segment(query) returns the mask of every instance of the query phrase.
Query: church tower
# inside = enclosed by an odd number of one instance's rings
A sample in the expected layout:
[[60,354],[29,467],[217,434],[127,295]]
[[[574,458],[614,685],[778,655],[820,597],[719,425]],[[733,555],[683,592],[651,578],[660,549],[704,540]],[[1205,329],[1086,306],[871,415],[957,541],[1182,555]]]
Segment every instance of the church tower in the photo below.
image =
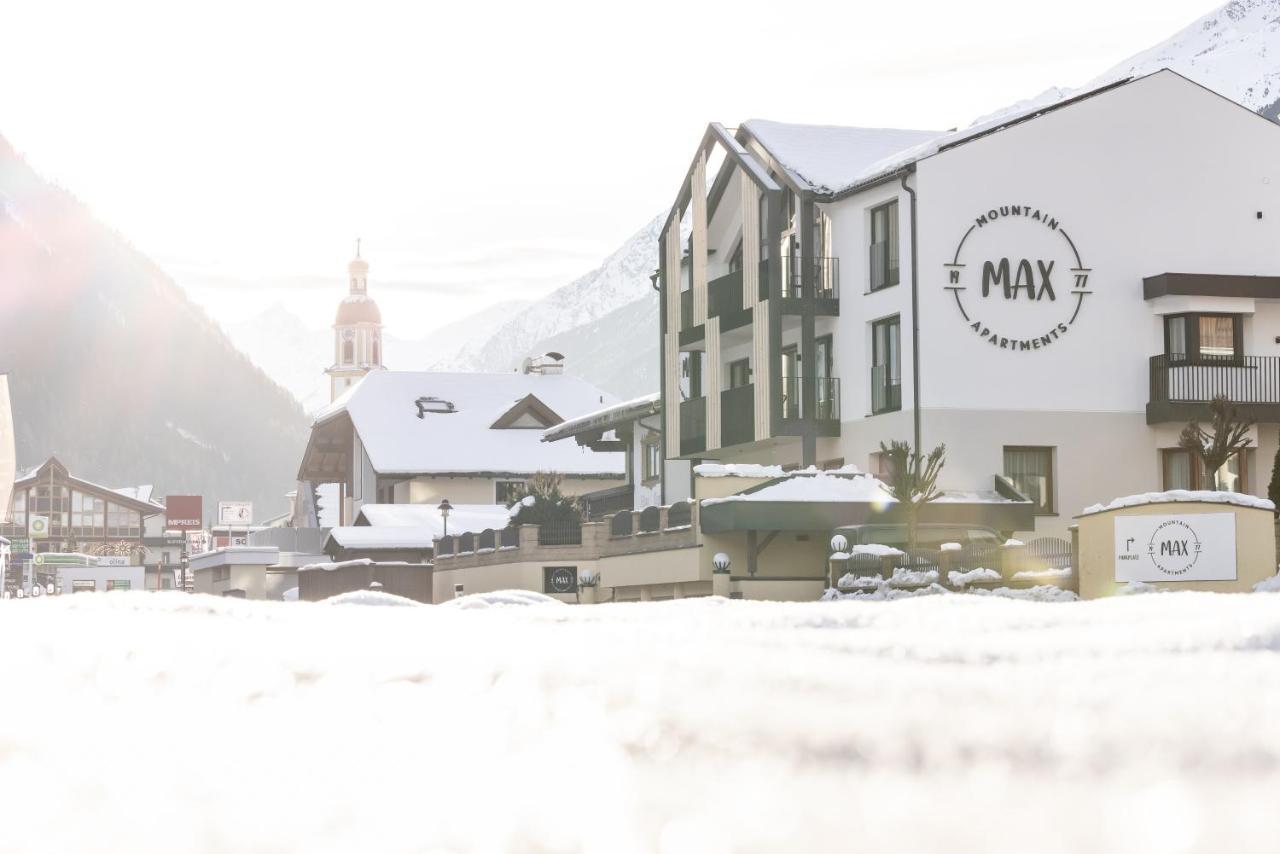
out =
[[348,264],[349,282],[349,293],[339,305],[334,324],[335,340],[334,363],[327,371],[331,384],[331,402],[371,371],[383,369],[382,338],[382,324],[380,312],[375,302],[367,294],[368,263],[360,257],[360,240],[356,242],[356,257]]

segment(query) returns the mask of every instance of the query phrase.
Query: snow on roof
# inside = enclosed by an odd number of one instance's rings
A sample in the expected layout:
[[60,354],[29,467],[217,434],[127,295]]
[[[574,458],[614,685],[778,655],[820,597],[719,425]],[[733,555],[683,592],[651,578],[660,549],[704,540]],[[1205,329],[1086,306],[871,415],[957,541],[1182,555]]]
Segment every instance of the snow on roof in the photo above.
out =
[[[947,132],[790,124],[761,120],[750,120],[743,125],[773,156],[818,194],[838,195],[895,172],[945,149],[1112,88],[1141,78],[1108,79],[1076,90],[1049,89],[1039,95],[980,118],[966,128]],[[1163,69],[1153,73],[1174,73]]]
[[117,488],[112,491],[128,498],[146,503],[155,503],[152,497],[154,490],[154,485],[142,485],[129,487]]
[[792,473],[789,477],[754,491],[720,498],[705,499],[700,503],[704,506],[732,502],[793,502],[890,503],[895,501],[881,481],[869,475],[805,471]]
[[713,478],[724,477],[771,478],[787,476],[780,465],[738,464],[701,463],[692,467],[696,476]]
[[553,442],[576,435],[587,427],[595,429],[608,427],[638,418],[660,410],[660,392],[647,395],[599,409],[589,413],[567,420],[544,431],[543,442]]
[[1008,498],[993,490],[942,490],[932,503],[997,504],[1031,504],[1030,500],[1016,501]]
[[[375,470],[383,474],[458,473],[498,473],[529,474],[544,471],[573,474],[621,475],[625,468],[622,453],[594,453],[570,444],[543,443],[541,429],[491,429],[492,423],[530,393],[562,418],[577,417],[615,399],[579,378],[566,374],[480,373],[453,373],[382,371],[372,373],[317,414],[315,424],[321,424],[345,412],[350,418]],[[453,403],[456,411],[448,413],[428,412],[421,418],[415,401],[427,396]]]
[[1085,508],[1080,515],[1089,515],[1123,508],[1153,504],[1179,502],[1200,502],[1228,504],[1274,511],[1275,507],[1274,503],[1267,499],[1245,494],[1222,491],[1208,491],[1172,490],[1164,492],[1154,492],[1131,495],[1117,498],[1105,505],[1098,503]]
[[942,131],[850,127],[823,125],[792,124],[753,118],[742,125],[754,137],[789,171],[818,193],[835,193],[858,181],[871,166],[894,154],[947,135]]
[[382,527],[360,526],[339,526],[331,529],[326,539],[326,548],[331,541],[344,548],[365,549],[422,549],[431,548],[433,543],[433,531],[426,527]]
[[[435,537],[443,535],[443,522],[436,505],[424,504],[367,504],[362,506],[357,516],[357,521],[363,518],[371,528],[404,527],[427,530]],[[508,525],[511,512],[503,505],[460,504],[451,506],[448,526],[451,533],[479,532],[488,529],[500,530]]]
[[299,572],[316,571],[331,571],[362,566],[371,566],[376,562],[371,559],[364,558],[338,562],[321,562],[304,565],[298,569]]

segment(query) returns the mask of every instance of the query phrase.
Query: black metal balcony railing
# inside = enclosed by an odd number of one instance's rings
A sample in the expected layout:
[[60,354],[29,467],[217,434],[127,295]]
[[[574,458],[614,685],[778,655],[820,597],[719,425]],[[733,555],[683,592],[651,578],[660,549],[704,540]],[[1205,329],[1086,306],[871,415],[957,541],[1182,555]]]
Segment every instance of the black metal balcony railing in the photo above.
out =
[[822,257],[806,258],[787,256],[783,258],[784,273],[782,298],[801,298],[806,297],[804,280],[807,272],[811,278],[815,298],[821,300],[836,300],[839,296],[839,259],[835,257]]
[[738,270],[708,282],[708,317],[714,317],[741,311],[743,307],[743,280],[742,271]]
[[[839,379],[831,377],[805,377],[784,377],[781,382],[782,400],[782,414],[784,419],[806,419],[818,421],[840,421],[839,394]],[[807,412],[805,408],[804,395],[807,388],[812,388],[814,403],[813,412]]]
[[1280,357],[1235,356],[1231,357],[1211,357],[1162,354],[1150,358],[1150,402],[1206,403],[1218,396],[1225,396],[1235,404],[1280,404]]
[[901,388],[900,377],[896,372],[890,373],[888,366],[872,366],[871,371],[871,410],[872,414],[901,410]]
[[703,396],[680,402],[680,452],[682,456],[704,451],[706,447],[706,400]]
[[721,447],[728,447],[753,441],[755,437],[754,414],[754,385],[748,384],[722,391],[720,396],[721,438]]

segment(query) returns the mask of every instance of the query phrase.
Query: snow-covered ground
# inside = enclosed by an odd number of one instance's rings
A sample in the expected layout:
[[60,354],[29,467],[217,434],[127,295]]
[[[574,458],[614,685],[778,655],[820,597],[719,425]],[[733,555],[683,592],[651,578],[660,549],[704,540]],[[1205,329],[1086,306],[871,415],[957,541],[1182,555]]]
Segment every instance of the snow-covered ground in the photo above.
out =
[[1280,598],[1273,595],[1169,594],[1065,605],[952,595],[898,601],[771,604],[705,600],[583,607],[544,604],[483,608],[257,603],[168,594],[118,593],[1,604],[0,851],[259,852],[647,852],[996,851],[1237,852],[1275,850],[1274,804],[1280,776]]

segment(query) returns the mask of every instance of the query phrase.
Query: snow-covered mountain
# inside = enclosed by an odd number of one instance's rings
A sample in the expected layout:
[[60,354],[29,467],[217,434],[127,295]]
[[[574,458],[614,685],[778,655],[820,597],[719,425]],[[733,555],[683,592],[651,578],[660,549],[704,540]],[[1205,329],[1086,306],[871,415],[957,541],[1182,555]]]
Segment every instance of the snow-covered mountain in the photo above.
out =
[[1088,87],[1130,76],[1140,76],[1164,68],[1173,70],[1274,120],[1280,107],[1280,0],[1233,0],[1194,22],[1165,41],[1120,63],[1091,82]]
[[[549,340],[556,337],[568,358],[571,372],[581,372],[574,336],[565,334],[593,324],[617,310],[653,294],[650,277],[657,266],[657,243],[663,217],[656,217],[607,258],[599,267],[557,290],[517,314],[485,338],[476,340],[463,347],[451,358],[443,359],[434,367],[443,370],[505,371],[517,367],[525,356],[545,352]],[[630,353],[599,353],[602,358],[631,359]],[[608,330],[595,328],[591,334],[608,334]],[[651,345],[657,351],[656,332]]]

